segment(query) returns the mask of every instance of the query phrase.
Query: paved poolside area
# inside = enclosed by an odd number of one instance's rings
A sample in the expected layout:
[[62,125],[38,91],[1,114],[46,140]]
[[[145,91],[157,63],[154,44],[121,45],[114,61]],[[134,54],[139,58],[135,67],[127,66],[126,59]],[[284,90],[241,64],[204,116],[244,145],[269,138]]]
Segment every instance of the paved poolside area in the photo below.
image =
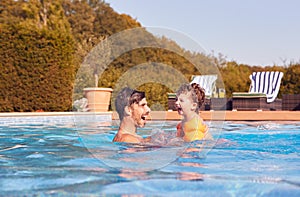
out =
[[[249,120],[250,121],[300,121],[300,111],[201,111],[200,113],[202,118],[205,120],[216,120],[237,121],[245,121]],[[68,116],[72,115],[85,116],[102,115],[107,117],[111,117],[111,119],[118,119],[118,116],[116,112],[13,112],[11,113],[0,113],[0,117],[15,117],[50,116]],[[148,119],[157,120],[179,120],[182,118],[177,113],[177,111],[152,111]]]

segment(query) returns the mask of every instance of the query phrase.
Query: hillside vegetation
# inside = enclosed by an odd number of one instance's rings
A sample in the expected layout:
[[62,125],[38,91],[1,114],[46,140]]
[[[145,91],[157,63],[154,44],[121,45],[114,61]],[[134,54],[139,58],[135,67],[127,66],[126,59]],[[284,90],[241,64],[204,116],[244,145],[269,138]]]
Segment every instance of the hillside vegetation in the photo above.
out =
[[[279,97],[283,94],[291,94],[300,93],[300,85],[299,81],[300,71],[300,64],[292,62],[284,66],[274,65],[267,67],[245,65],[234,62],[228,62],[222,58],[200,53],[195,53],[179,47],[174,41],[164,37],[156,37],[145,30],[145,34],[149,40],[144,39],[145,44],[150,40],[161,44],[159,48],[143,47],[128,51],[113,59],[105,69],[100,76],[95,75],[80,82],[75,81],[83,78],[77,74],[85,58],[94,47],[107,38],[125,30],[135,28],[142,28],[140,23],[128,15],[115,12],[109,5],[103,1],[91,0],[87,1],[73,0],[36,0],[24,1],[6,0],[0,2],[0,112],[25,112],[41,110],[46,111],[72,111],[72,100],[82,98],[82,88],[96,85],[116,89],[116,85],[123,76],[137,66],[145,64],[152,65],[152,69],[144,70],[142,75],[133,75],[127,85],[134,81],[140,90],[145,91],[150,105],[154,106],[161,105],[156,109],[167,108],[167,92],[175,91],[168,82],[175,84],[178,79],[174,77],[168,68],[160,65],[167,65],[180,73],[189,81],[192,75],[209,73],[218,75],[217,87],[226,89],[226,96],[230,97],[233,91],[248,91],[250,83],[249,76],[253,71],[275,70],[284,72]],[[158,76],[165,80],[165,83],[159,83],[146,78],[148,76]],[[134,40],[138,41],[138,37],[129,37],[129,45],[135,46]],[[118,43],[121,49],[123,43]]]

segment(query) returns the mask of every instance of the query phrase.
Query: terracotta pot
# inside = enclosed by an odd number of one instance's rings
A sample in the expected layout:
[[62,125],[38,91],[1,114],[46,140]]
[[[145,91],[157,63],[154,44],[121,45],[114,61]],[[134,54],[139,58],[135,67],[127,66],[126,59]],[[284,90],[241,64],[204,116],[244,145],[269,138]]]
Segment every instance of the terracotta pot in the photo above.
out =
[[107,112],[109,108],[111,96],[113,89],[109,88],[84,88],[84,94],[88,101],[87,109],[88,108],[89,110],[87,111],[94,112]]

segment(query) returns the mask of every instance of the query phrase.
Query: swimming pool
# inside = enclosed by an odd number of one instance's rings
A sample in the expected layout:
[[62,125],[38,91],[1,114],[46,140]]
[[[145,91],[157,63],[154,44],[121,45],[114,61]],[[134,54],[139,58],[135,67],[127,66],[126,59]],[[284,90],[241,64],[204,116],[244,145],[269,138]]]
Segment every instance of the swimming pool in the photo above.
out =
[[[224,122],[223,129],[219,134],[219,142],[211,149],[201,149],[205,154],[201,153],[198,145],[166,146],[141,146],[118,144],[114,144],[110,142],[117,129],[117,125],[106,126],[96,120],[94,124],[75,124],[72,116],[56,117],[51,116],[47,117],[36,117],[0,118],[0,194],[4,196],[22,196],[26,195],[55,196],[90,196],[132,194],[137,194],[145,196],[200,196],[204,195],[215,196],[300,196],[300,157],[299,152],[300,122]],[[140,131],[142,135],[147,135],[154,129],[159,127],[166,131],[171,132],[175,131],[176,120],[164,122],[154,121],[147,124],[146,128]],[[154,165],[161,163],[166,164],[149,169],[150,164],[145,165],[145,159],[155,161]],[[127,163],[131,164],[142,165],[138,170],[128,168]],[[170,160],[159,162],[163,155],[170,155]],[[114,163],[114,157],[117,163]]]

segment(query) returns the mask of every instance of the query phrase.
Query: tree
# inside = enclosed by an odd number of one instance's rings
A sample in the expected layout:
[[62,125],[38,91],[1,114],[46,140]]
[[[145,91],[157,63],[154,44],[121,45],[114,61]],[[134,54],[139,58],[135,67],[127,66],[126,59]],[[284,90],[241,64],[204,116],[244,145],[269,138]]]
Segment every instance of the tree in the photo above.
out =
[[287,67],[286,67],[284,75],[282,82],[281,91],[284,94],[300,94],[300,78],[299,80],[300,72],[300,64],[298,63],[292,64],[292,63]]
[[[1,25],[0,46],[1,50],[0,55],[1,90],[0,95],[1,111],[33,111],[41,109],[45,111],[68,111],[72,108],[71,92],[74,79],[74,66],[73,62],[74,48],[74,41],[69,26],[68,22],[62,13],[62,8],[59,2],[41,1],[34,1],[24,2],[19,1],[15,4],[20,10],[16,16],[15,12],[8,10],[7,13],[14,13],[6,18],[12,19]],[[46,15],[41,16],[41,11]],[[16,18],[21,19],[16,22]],[[41,20],[41,17],[47,22]],[[43,6],[46,6],[45,10]]]

